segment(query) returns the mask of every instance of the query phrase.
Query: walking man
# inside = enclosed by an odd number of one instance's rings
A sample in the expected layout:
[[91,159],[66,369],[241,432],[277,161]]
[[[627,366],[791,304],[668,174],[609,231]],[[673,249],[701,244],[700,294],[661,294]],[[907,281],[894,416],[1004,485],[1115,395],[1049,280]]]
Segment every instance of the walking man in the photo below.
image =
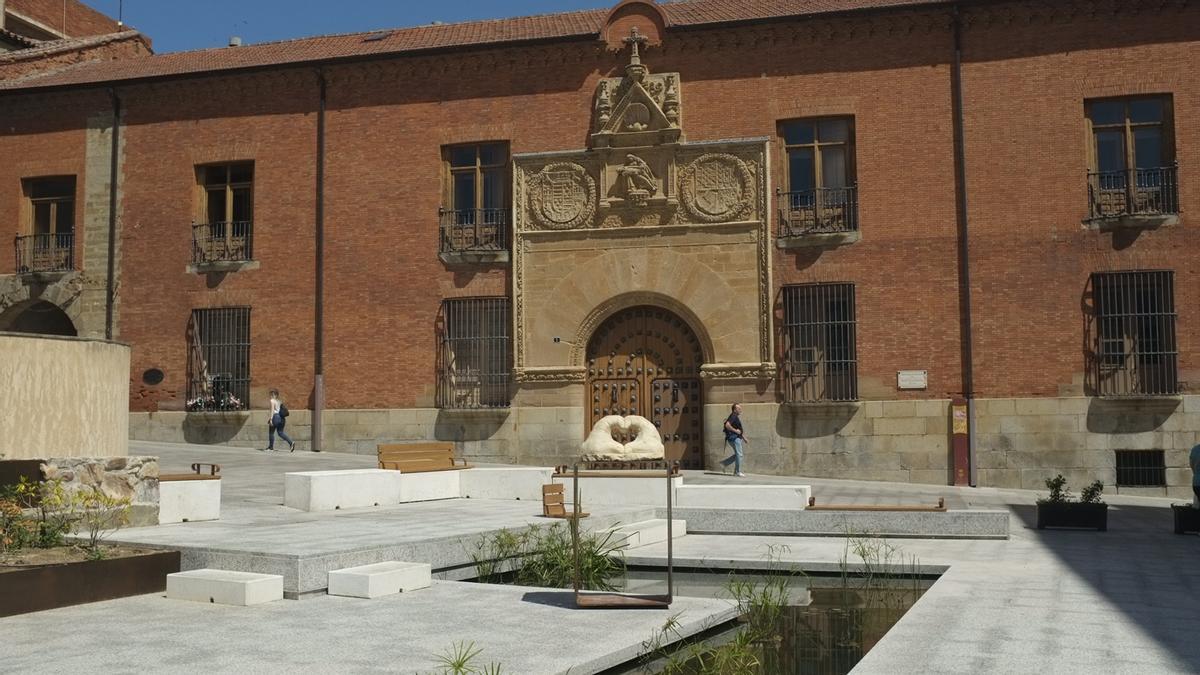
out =
[[742,470],[743,458],[743,448],[745,441],[744,430],[739,417],[743,407],[735,402],[731,409],[731,413],[724,422],[725,443],[733,447],[733,454],[721,461],[722,465],[726,467],[733,463],[735,467],[735,475],[741,478],[745,475]]

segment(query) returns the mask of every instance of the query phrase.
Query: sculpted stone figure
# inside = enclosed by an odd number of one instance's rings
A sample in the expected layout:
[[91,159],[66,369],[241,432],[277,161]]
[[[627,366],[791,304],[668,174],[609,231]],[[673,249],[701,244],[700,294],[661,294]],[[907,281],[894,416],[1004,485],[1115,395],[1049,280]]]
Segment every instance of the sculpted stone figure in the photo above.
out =
[[638,205],[644,204],[648,198],[657,192],[657,182],[649,165],[642,159],[632,154],[627,154],[623,165],[617,169],[618,176],[622,179],[627,198],[632,202]]
[[[663,459],[665,451],[659,432],[651,421],[641,416],[631,416],[625,417],[610,415],[598,420],[580,448],[582,457],[586,461]],[[633,431],[637,434],[634,440],[622,445],[613,438],[614,431],[626,432]]]

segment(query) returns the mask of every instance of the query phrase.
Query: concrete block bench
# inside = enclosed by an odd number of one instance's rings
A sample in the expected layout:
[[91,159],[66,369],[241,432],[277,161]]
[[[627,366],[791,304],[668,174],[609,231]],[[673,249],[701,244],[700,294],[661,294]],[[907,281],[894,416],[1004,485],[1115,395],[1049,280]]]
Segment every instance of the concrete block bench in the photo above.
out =
[[283,576],[213,569],[200,569],[191,571],[168,574],[166,592],[167,598],[240,606],[255,605],[283,599]]
[[534,467],[491,467],[487,468],[471,468],[457,472],[460,483],[460,497],[477,499],[540,500],[542,493],[541,486],[550,482],[554,469],[549,467],[542,468]]
[[[652,519],[625,525],[618,525],[610,530],[615,534],[609,543],[623,547],[635,547],[667,541],[667,519]],[[673,519],[671,523],[671,533],[672,539],[676,539],[687,534],[687,525],[685,520]]]
[[811,487],[806,485],[683,485],[676,490],[676,505],[682,507],[747,508],[762,509],[795,509],[800,510],[806,508],[811,492]]
[[159,524],[215,520],[220,518],[221,482],[220,476],[214,475],[186,474],[169,474],[160,476],[159,489],[160,493],[159,516]]
[[454,498],[460,498],[460,477],[466,470],[406,473],[393,470],[388,472],[398,474],[400,493],[398,503],[403,503]]
[[[588,475],[580,474],[581,501],[585,511],[599,505],[614,506],[641,505],[666,507],[667,498],[667,480],[664,472],[648,472],[641,476],[622,476],[621,473],[631,474],[636,472],[593,472]],[[566,501],[572,504],[574,497],[574,480],[569,474],[554,474],[554,480],[563,484]],[[683,483],[682,476],[671,477],[672,489],[677,490]]]
[[402,500],[401,473],[393,470],[371,469],[353,470],[316,471],[285,473],[284,504],[288,507],[305,511],[323,511],[337,509],[399,504]]
[[431,565],[426,563],[390,561],[331,571],[328,574],[328,594],[332,595],[363,598],[375,598],[429,587],[431,583]]

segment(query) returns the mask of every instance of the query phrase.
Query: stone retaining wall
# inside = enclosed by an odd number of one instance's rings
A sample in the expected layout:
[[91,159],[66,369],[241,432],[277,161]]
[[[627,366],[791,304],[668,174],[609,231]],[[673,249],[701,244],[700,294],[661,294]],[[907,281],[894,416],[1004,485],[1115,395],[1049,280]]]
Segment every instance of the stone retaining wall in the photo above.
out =
[[[1083,397],[1024,399],[981,399],[976,402],[977,470],[979,486],[1042,489],[1044,479],[1061,471],[1076,490],[1098,478],[1110,493],[1190,497],[1191,477],[1186,458],[1200,431],[1200,395],[1169,399],[1117,401]],[[950,483],[949,399],[870,401],[839,405],[744,404],[743,418],[750,441],[746,449],[747,471],[755,473],[942,484]],[[454,441],[461,455],[473,461],[552,465],[571,462],[585,433],[584,409],[563,406],[484,411],[442,411],[435,409],[329,410],[325,418],[325,450],[374,455],[377,443],[439,440]],[[130,416],[131,437],[144,440],[228,444],[247,447],[266,446],[266,411],[244,413],[137,413]],[[1115,450],[1164,450],[1167,488],[1115,488]],[[729,411],[726,404],[705,405],[706,465],[712,467],[725,455],[721,426]],[[286,428],[303,450],[308,449],[312,422],[309,411],[295,410]]]
[[67,490],[72,492],[87,488],[97,487],[110,498],[130,498],[132,506],[129,526],[158,525],[158,512],[160,503],[158,458],[153,456],[129,456],[125,457],[93,458],[72,457],[68,458],[49,458],[42,463],[42,473],[45,480],[60,479]]

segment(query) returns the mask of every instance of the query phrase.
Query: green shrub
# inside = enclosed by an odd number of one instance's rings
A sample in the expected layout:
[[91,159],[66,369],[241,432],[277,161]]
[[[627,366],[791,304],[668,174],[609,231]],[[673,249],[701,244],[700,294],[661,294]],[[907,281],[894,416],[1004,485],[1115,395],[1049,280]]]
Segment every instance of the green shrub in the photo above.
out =
[[89,559],[101,559],[104,555],[100,545],[103,539],[128,524],[131,510],[131,498],[119,498],[110,496],[95,486],[75,492],[72,496],[71,505],[81,525],[80,530],[85,536],[82,546],[86,550]]
[[1049,491],[1048,497],[1043,499],[1039,499],[1039,502],[1060,503],[1072,501],[1073,497],[1066,485],[1067,481],[1062,474],[1058,474],[1055,478],[1046,478],[1045,484]]
[[37,539],[35,522],[25,517],[23,510],[18,502],[6,497],[0,497],[0,553],[18,550],[35,545]]
[[1101,480],[1097,480],[1081,490],[1080,500],[1082,503],[1097,504],[1103,503],[1101,498],[1104,486]]
[[[532,528],[518,534],[503,529],[479,540],[471,554],[479,581],[487,583],[501,583],[508,579],[519,585],[560,588],[573,586],[574,560],[570,530],[558,522],[547,528]],[[602,533],[579,533],[579,565],[581,588],[589,590],[617,590],[615,582],[625,574],[624,554],[610,530]]]

